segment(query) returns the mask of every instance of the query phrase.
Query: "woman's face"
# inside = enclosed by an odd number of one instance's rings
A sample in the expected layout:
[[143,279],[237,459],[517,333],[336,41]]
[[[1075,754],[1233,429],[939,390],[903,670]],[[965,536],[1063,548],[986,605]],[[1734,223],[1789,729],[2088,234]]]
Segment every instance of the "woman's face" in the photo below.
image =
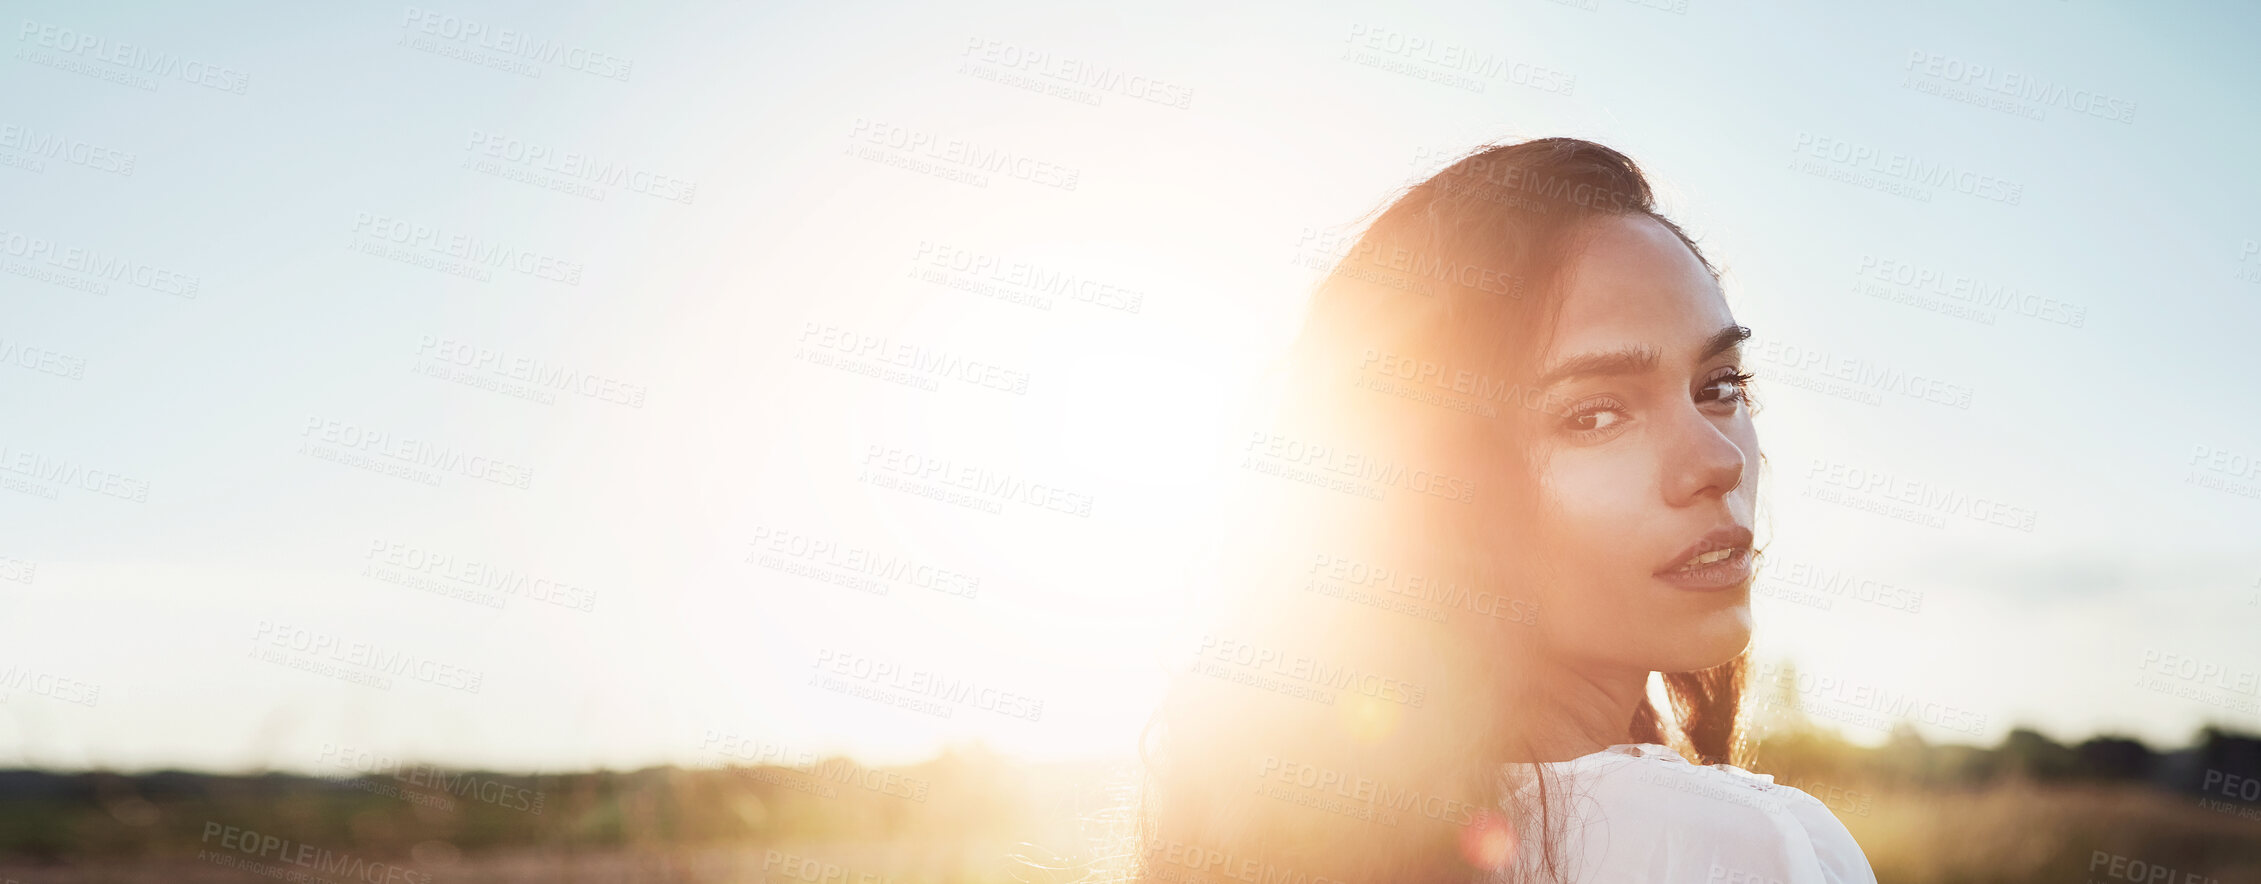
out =
[[[1759,450],[1739,371],[1742,335],[1715,280],[1676,235],[1646,215],[1595,219],[1565,272],[1565,297],[1551,344],[1539,364],[1538,386],[1546,405],[1531,417],[1542,557],[1548,570],[1539,584],[1545,649],[1572,666],[1676,672],[1712,667],[1740,654],[1750,639],[1751,534]],[[1725,547],[1724,560],[1691,570],[1681,568],[1692,556]]]

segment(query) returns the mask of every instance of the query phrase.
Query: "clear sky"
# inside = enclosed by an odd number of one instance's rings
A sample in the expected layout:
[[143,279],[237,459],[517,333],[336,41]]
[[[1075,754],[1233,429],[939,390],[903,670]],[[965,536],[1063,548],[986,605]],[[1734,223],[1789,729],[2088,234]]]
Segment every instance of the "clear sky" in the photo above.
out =
[[[1081,4],[655,3],[620,12],[564,3],[103,5],[37,1],[10,6],[0,120],[0,765],[321,769],[348,751],[532,771],[848,751],[875,762],[916,758],[963,739],[1050,758],[1122,752],[1187,646],[1179,577],[1209,537],[1253,380],[1293,332],[1325,242],[1398,188],[1478,142],[1545,135],[1593,137],[1635,156],[1717,264],[1756,354],[1773,578],[1761,586],[1759,653],[1808,673],[1807,705],[1856,740],[1877,740],[1880,705],[1925,710],[1931,738],[1991,740],[2020,722],[2068,739],[2108,730],[2178,745],[2205,721],[2261,730],[2261,346],[2261,221],[2255,220],[2260,18],[2248,5],[2064,0],[1754,6],[1717,0],[1275,5],[1164,2],[1105,12]],[[891,678],[965,680],[990,698],[915,709],[865,696]],[[1024,494],[917,484],[929,465]]]

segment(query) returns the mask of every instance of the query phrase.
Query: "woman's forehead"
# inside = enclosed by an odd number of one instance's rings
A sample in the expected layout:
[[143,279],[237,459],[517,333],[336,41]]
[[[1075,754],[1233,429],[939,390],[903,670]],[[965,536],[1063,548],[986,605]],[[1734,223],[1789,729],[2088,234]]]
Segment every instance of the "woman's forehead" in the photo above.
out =
[[1590,350],[1635,345],[1652,345],[1668,352],[1701,346],[1717,330],[1734,324],[1732,313],[1713,275],[1676,234],[1650,217],[1634,214],[1596,218],[1564,268],[1562,295],[1549,350],[1553,355],[1572,355]]

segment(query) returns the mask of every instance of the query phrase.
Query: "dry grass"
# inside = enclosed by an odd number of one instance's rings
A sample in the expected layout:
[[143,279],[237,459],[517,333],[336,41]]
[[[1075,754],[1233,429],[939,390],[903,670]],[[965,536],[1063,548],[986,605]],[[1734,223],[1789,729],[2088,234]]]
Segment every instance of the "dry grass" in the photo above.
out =
[[[1068,771],[1024,773],[1013,784],[991,777],[956,779],[934,770],[936,800],[917,804],[886,798],[813,800],[796,791],[770,796],[771,809],[734,828],[715,824],[735,805],[712,798],[693,775],[627,778],[614,796],[581,804],[567,787],[552,787],[552,808],[538,819],[503,813],[505,821],[540,821],[551,835],[488,841],[488,848],[471,848],[465,821],[442,814],[411,826],[421,808],[361,793],[168,804],[160,822],[128,827],[98,808],[60,805],[10,817],[10,825],[60,826],[55,836],[75,847],[44,863],[23,853],[0,859],[0,883],[77,884],[84,882],[354,881],[372,879],[271,862],[259,868],[236,868],[197,854],[203,819],[230,820],[431,875],[431,882],[820,882],[824,884],[1071,884],[1085,880],[1093,852],[1124,845],[1092,809],[1109,805]],[[1888,778],[1857,779],[1840,771],[1828,780],[1784,778],[1829,802],[1862,846],[1881,882],[1899,882],[2261,882],[2261,811],[2247,804],[2221,811],[2193,796],[2131,782],[2042,784],[2006,776],[1985,787],[1921,787]],[[609,844],[555,835],[603,830],[607,824],[620,830]],[[923,814],[887,825],[887,814]],[[324,815],[352,822],[324,828]],[[356,801],[343,812],[322,802]],[[2163,869],[2132,872],[2129,861]],[[742,785],[743,777],[707,778]]]
[[[1869,814],[1839,814],[1863,847],[1880,881],[1925,884],[1953,882],[2076,882],[2107,879],[2113,855],[2169,868],[2174,874],[2154,880],[2195,881],[2261,881],[2261,821],[2207,809],[2194,799],[2138,786],[2043,786],[2014,782],[1980,789],[1877,789]],[[2090,868],[2100,852],[2106,859],[2092,874]]]

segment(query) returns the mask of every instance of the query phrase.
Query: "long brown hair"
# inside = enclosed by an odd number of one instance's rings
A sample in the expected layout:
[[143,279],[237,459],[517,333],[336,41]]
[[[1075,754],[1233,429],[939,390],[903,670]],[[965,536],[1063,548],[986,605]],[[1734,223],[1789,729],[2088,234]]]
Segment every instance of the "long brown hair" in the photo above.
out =
[[[1630,158],[1592,141],[1551,138],[1481,148],[1397,196],[1340,252],[1276,378],[1281,392],[1237,444],[1240,529],[1218,541],[1215,594],[1232,598],[1227,615],[1205,634],[1141,740],[1146,772],[1132,847],[1113,876],[1141,882],[1238,881],[1284,882],[1463,881],[1491,873],[1563,879],[1559,799],[1542,777],[1536,803],[1507,805],[1500,764],[1531,757],[1524,711],[1544,700],[1517,676],[1541,617],[1528,583],[1548,566],[1528,531],[1537,516],[1526,443],[1532,424],[1558,406],[1527,386],[1558,316],[1560,271],[1588,219],[1636,212],[1666,224],[1711,269],[1692,239],[1657,213],[1649,185]],[[1671,719],[1645,701],[1627,728],[1626,741],[1675,744],[1699,763],[1735,762],[1742,659],[1706,671],[1664,674]]]

